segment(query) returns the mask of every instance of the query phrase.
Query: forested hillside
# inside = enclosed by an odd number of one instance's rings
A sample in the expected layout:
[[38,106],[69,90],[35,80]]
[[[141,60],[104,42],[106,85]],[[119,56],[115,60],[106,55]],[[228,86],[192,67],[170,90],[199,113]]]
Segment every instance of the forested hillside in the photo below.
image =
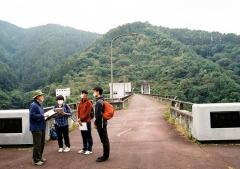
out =
[[15,95],[19,95],[21,97],[26,98],[25,96],[29,91],[34,90],[48,84],[49,75],[54,68],[65,61],[69,57],[71,57],[74,53],[83,51],[100,36],[99,34],[73,29],[73,28],[56,25],[51,24],[28,29],[24,29],[0,20],[0,97],[1,103],[0,108],[17,107],[25,106],[21,100],[16,101]]
[[221,34],[217,32],[196,31],[192,31],[184,29],[168,29],[169,32],[171,32],[172,36],[176,38],[178,40],[191,48],[199,55],[203,57],[211,60],[219,65],[225,69],[236,75],[240,76],[240,36],[236,36],[235,34]]
[[[59,82],[51,85],[52,87],[60,85],[73,87],[73,95],[77,96],[79,89],[85,88],[90,89],[95,85],[102,85],[109,92],[108,84],[110,79],[110,42],[113,37],[122,34],[126,34],[130,32],[135,32],[140,35],[123,37],[115,41],[113,45],[114,69],[114,74],[115,82],[119,82],[128,81],[132,82],[136,91],[140,91],[140,85],[143,81],[147,81],[151,83],[153,93],[158,93],[162,95],[177,95],[179,99],[198,103],[211,102],[234,102],[240,100],[239,61],[240,57],[239,53],[240,49],[239,45],[240,37],[236,35],[230,34],[211,33],[202,31],[193,31],[182,29],[169,29],[161,27],[153,26],[147,23],[136,22],[131,24],[124,25],[110,31],[97,41],[90,48],[68,60],[58,69],[53,72],[50,79],[51,82]],[[67,73],[64,77],[60,76],[63,72]]]
[[[198,103],[221,102],[233,102],[240,101],[240,44],[240,36],[232,34],[223,34],[215,32],[195,31],[184,29],[171,29],[152,25],[148,23],[135,22],[130,24],[123,25],[111,30],[102,36],[56,25],[50,25],[29,29],[22,29],[9,24],[11,34],[0,30],[0,37],[6,38],[6,40],[0,40],[0,64],[2,65],[0,70],[1,90],[0,94],[1,108],[11,108],[28,107],[31,99],[31,90],[42,88],[46,95],[45,107],[54,104],[55,88],[67,87],[71,87],[71,98],[67,101],[74,102],[79,99],[79,93],[81,89],[91,90],[96,85],[100,85],[104,87],[106,98],[109,94],[110,68],[110,42],[112,38],[122,34],[127,34],[133,32],[138,33],[138,35],[132,36],[124,36],[113,42],[114,82],[133,82],[134,92],[139,92],[141,84],[146,81],[150,83],[152,88],[152,93],[164,95],[177,95],[179,99]],[[17,38],[20,42],[15,42]]]

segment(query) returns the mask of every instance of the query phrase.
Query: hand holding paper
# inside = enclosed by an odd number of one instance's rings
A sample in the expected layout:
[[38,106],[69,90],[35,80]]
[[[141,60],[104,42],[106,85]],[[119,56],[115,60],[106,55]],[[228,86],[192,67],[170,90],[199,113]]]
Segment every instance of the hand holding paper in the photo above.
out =
[[49,119],[51,117],[55,114],[57,113],[52,109],[44,113],[44,116],[45,120]]
[[87,131],[88,130],[87,127],[87,123],[85,122],[81,122],[83,123],[79,123],[79,130],[83,131]]

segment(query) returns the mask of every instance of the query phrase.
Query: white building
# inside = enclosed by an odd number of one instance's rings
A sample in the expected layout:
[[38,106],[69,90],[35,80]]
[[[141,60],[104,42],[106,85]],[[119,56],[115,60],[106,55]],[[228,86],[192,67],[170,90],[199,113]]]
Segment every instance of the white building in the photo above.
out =
[[141,86],[141,93],[144,94],[150,94],[150,84],[148,83],[143,83]]
[[[132,83],[113,83],[113,98],[121,98],[127,96],[127,94],[131,92],[132,91],[131,84]],[[110,90],[110,98],[112,95],[112,89],[111,91],[112,87],[110,82],[109,84]]]
[[27,109],[19,110],[21,109],[17,110],[0,110],[0,145],[7,145],[28,144],[32,144],[32,136],[30,131],[29,130],[29,110]]

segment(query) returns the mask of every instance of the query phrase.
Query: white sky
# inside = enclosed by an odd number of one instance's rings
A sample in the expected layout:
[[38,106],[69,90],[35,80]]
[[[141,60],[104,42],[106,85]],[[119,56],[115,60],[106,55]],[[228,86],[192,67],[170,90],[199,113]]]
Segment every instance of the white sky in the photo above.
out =
[[3,20],[25,28],[52,23],[68,26],[83,30],[100,33],[105,33],[111,29],[123,24],[138,21],[147,21],[154,25],[163,26],[173,28],[181,28],[198,29],[210,31],[217,31],[227,33],[236,33],[240,35],[240,0],[0,0],[0,20]]

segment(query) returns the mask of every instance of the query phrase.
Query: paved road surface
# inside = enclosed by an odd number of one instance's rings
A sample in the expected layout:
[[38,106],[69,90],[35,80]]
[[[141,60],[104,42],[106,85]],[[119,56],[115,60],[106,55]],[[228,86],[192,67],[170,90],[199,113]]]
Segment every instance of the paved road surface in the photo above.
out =
[[77,152],[81,147],[82,143],[79,131],[77,129],[70,134],[71,144],[71,152],[67,153],[57,153],[57,141],[52,141],[48,142],[45,148],[45,156],[48,160],[44,166],[40,167],[31,166],[31,148],[21,149],[6,149],[4,148],[0,149],[0,169],[22,169],[39,168],[62,169],[225,169],[240,168],[240,145],[199,145],[191,142],[183,137],[170,125],[163,119],[163,114],[167,107],[145,96],[135,95],[131,100],[128,109],[117,112],[117,115],[110,121],[109,128],[109,134],[111,145],[111,153],[109,161],[100,164],[95,162],[96,158],[101,155],[102,149],[99,138],[95,130],[93,130],[94,146],[92,155],[88,156],[77,154]]

